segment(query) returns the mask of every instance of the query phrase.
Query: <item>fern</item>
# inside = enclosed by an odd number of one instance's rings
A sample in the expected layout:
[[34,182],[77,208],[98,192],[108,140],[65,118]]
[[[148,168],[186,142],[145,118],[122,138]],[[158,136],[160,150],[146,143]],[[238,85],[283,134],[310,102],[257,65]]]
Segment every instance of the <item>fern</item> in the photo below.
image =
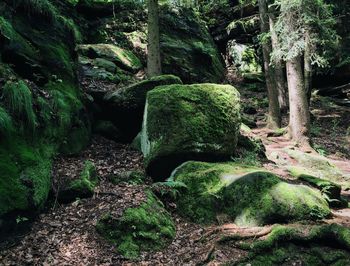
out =
[[4,103],[13,116],[25,122],[30,129],[34,130],[36,125],[36,116],[33,109],[32,94],[26,83],[22,81],[16,82],[9,81],[3,86],[2,97]]
[[4,136],[8,136],[13,130],[13,125],[11,116],[10,116],[4,108],[0,106],[0,135]]

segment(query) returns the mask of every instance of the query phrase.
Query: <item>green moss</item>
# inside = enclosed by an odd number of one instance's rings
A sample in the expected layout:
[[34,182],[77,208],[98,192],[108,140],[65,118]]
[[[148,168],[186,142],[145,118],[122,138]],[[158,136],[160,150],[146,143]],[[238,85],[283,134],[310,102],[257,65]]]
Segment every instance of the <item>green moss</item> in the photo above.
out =
[[147,201],[136,208],[130,208],[125,210],[121,218],[114,218],[111,214],[107,214],[101,217],[96,226],[98,232],[116,246],[117,250],[126,258],[135,258],[139,255],[141,251],[157,251],[166,247],[175,236],[175,226],[170,215],[164,208],[162,204],[151,192],[147,192]]
[[307,174],[303,173],[303,168],[293,167],[288,168],[288,169],[291,174],[296,177],[300,180],[306,182],[312,186],[320,190],[326,199],[331,203],[339,202],[340,200],[341,186],[338,185],[330,181],[326,180]]
[[0,17],[0,36],[4,36],[4,44],[6,49],[15,49],[19,55],[23,56],[26,58],[34,58],[38,55],[36,49],[24,38],[15,30],[10,21],[1,16]]
[[215,221],[217,215],[223,213],[228,215],[237,224],[243,226],[253,226],[278,222],[284,222],[311,219],[312,220],[321,219],[328,216],[330,212],[327,202],[322,198],[320,193],[305,186],[289,184],[280,180],[277,176],[261,169],[242,165],[235,163],[228,163],[222,164],[195,162],[187,162],[175,170],[172,175],[171,179],[177,181],[182,182],[187,186],[187,190],[178,198],[178,209],[180,213],[194,221],[202,223],[210,223]]
[[122,106],[128,109],[141,109],[143,114],[143,108],[146,101],[146,97],[147,93],[153,89],[158,86],[174,84],[182,84],[182,81],[178,77],[171,75],[163,75],[157,76],[140,82],[118,90],[106,95],[105,98],[108,102],[109,101],[115,105]]
[[344,185],[345,188],[349,186],[345,176],[337,167],[326,158],[320,155],[311,154],[307,154],[296,150],[289,150],[289,149],[285,151],[294,159],[298,161],[298,172],[303,172],[304,174],[314,176],[326,180],[333,182],[340,185]]
[[303,225],[285,226],[278,225],[273,227],[272,231],[267,237],[262,240],[255,241],[249,245],[250,252],[248,256],[235,265],[246,265],[246,263],[253,265],[273,265],[298,262],[305,263],[305,265],[346,265],[350,263],[349,255],[350,247],[350,229],[337,224],[332,224],[328,225],[304,226]]
[[145,163],[148,171],[152,177],[159,178],[164,180],[174,168],[184,161],[191,159],[211,160],[227,158],[231,156],[235,150],[237,142],[240,124],[240,110],[239,93],[233,87],[228,85],[206,84],[198,84],[194,85],[176,85],[160,86],[148,93],[141,136],[141,146],[145,159]]
[[0,147],[0,155],[2,164],[0,174],[0,181],[1,185],[0,194],[1,201],[0,202],[0,216],[8,212],[16,210],[24,210],[30,208],[41,208],[46,201],[51,184],[51,162],[54,152],[54,146],[51,145],[43,141],[41,144],[30,144],[14,134],[11,139],[5,144],[4,142]]
[[130,51],[129,51],[117,46],[109,44],[89,44],[87,45],[79,45],[78,48],[79,52],[83,55],[92,58],[101,58],[106,59],[113,62],[122,68],[129,71],[136,72],[142,68],[142,64],[140,60]]
[[0,106],[0,135],[3,136],[9,136],[10,133],[13,132],[13,124],[11,116],[10,116],[4,108]]
[[4,86],[2,92],[2,98],[6,106],[10,111],[13,116],[19,119],[24,122],[26,126],[33,130],[35,129],[36,125],[36,116],[33,109],[33,99],[32,94],[30,90],[24,81],[14,82],[8,81]]
[[86,161],[83,170],[82,170],[80,178],[73,181],[69,184],[69,188],[68,189],[72,190],[76,197],[82,197],[90,195],[93,195],[94,191],[95,188],[98,183],[98,178],[95,165],[90,161]]
[[175,10],[165,5],[160,9],[160,29],[162,69],[164,73],[177,75],[186,83],[210,82],[219,83],[223,80],[225,70],[224,63],[216,46],[205,24],[193,10],[184,8]]

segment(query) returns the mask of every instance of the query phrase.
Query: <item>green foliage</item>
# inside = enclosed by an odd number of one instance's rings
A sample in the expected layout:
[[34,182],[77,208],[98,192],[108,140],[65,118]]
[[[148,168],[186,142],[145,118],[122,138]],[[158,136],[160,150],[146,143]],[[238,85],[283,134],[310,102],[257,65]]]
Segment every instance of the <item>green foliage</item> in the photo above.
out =
[[113,217],[112,214],[107,214],[101,217],[96,226],[98,232],[108,240],[116,245],[118,251],[125,257],[131,259],[138,257],[141,251],[157,251],[162,249],[168,245],[171,240],[175,237],[175,225],[170,215],[164,208],[162,204],[151,192],[147,192],[147,202],[143,203],[140,207],[126,209],[121,217],[117,218]]
[[0,106],[0,135],[3,136],[8,136],[13,130],[14,129],[13,126],[12,118],[11,117],[4,108]]
[[2,92],[2,99],[7,108],[9,109],[13,117],[15,117],[26,123],[24,124],[30,128],[30,129],[34,130],[36,126],[36,116],[33,109],[33,99],[32,94],[30,90],[24,81],[20,81],[16,82],[8,81],[4,86]]
[[275,1],[275,5],[279,8],[280,12],[276,26],[276,31],[279,41],[279,47],[273,53],[273,58],[288,60],[303,55],[303,54],[307,46],[311,51],[311,63],[320,67],[327,67],[329,59],[333,52],[332,48],[336,47],[339,38],[338,37],[334,27],[336,23],[332,13],[333,6],[328,4],[323,0],[280,0]]

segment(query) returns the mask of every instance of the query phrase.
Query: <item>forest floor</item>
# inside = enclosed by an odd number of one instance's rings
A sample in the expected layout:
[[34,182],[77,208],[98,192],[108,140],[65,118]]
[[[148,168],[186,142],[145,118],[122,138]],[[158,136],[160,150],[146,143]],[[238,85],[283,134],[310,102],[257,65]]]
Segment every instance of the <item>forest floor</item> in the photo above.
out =
[[[30,230],[17,237],[15,241],[8,242],[6,246],[0,253],[0,265],[204,265],[215,265],[226,262],[234,263],[247,255],[248,251],[241,249],[229,242],[221,243],[220,239],[225,235],[238,234],[246,238],[258,238],[263,237],[270,232],[271,226],[252,228],[239,228],[232,224],[224,224],[206,227],[191,223],[183,219],[176,214],[176,206],[172,203],[167,203],[168,209],[172,214],[176,223],[177,232],[174,241],[162,252],[142,253],[139,259],[135,261],[128,261],[118,254],[114,247],[97,234],[95,227],[97,220],[103,213],[110,212],[121,215],[126,208],[139,206],[145,199],[144,191],[151,186],[150,180],[142,185],[134,185],[126,183],[113,184],[110,180],[110,176],[127,171],[136,170],[143,170],[141,154],[133,150],[128,145],[117,143],[95,135],[90,146],[77,157],[58,157],[55,162],[53,173],[53,184],[57,185],[60,178],[73,178],[80,173],[86,160],[90,160],[95,164],[101,180],[92,198],[78,200],[69,204],[60,204],[55,202],[32,223]],[[312,134],[315,148],[318,152],[326,156],[347,174],[350,174],[350,152],[349,137],[346,132],[350,123],[350,113],[348,109],[333,105],[331,99],[316,97],[311,108],[314,118]],[[266,108],[257,104],[256,112],[253,116],[258,121],[257,128],[253,129],[252,134],[261,138],[266,148],[267,156],[274,152],[281,152],[281,157],[291,164],[297,163],[284,152],[284,148],[294,146],[284,136],[275,136],[263,128],[263,114]],[[350,226],[350,209],[334,210],[334,216],[324,223],[337,223]],[[242,93],[243,101],[247,104],[255,104],[263,101],[263,93]],[[271,162],[264,164],[267,169],[276,172],[284,178],[289,179],[287,171],[276,162]],[[349,192],[343,190],[344,196]]]

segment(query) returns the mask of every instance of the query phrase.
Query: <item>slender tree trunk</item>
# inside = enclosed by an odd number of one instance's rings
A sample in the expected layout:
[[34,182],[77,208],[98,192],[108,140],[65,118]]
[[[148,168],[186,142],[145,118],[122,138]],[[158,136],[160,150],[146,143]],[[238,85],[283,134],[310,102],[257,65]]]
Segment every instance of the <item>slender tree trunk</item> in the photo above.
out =
[[311,51],[309,43],[310,43],[309,39],[309,35],[306,31],[305,36],[305,42],[304,61],[304,75],[305,91],[307,95],[307,100],[309,105],[311,100],[312,86],[312,72],[311,55]]
[[161,70],[160,49],[160,42],[159,23],[159,19],[158,0],[148,0],[148,39],[147,70],[147,75],[150,77],[156,76],[161,74]]
[[287,68],[287,76],[289,92],[290,121],[289,126],[289,132],[292,140],[299,144],[304,146],[309,144],[310,117],[308,105],[307,98],[305,91],[303,75],[302,70],[302,58],[303,57],[299,56],[286,62]]
[[[270,40],[263,40],[262,45],[264,65],[266,84],[268,92],[269,107],[268,116],[268,122],[267,126],[270,128],[279,128],[281,125],[281,117],[279,104],[278,99],[278,93],[276,85],[276,82],[274,78],[274,70],[270,64],[270,55],[272,51],[272,46]],[[261,33],[269,33],[269,24],[268,9],[267,5],[266,0],[259,0],[259,9],[260,17]]]
[[[282,59],[279,59],[274,63],[275,79],[278,92],[278,100],[281,111],[287,111],[288,107],[288,92],[286,79],[285,77],[284,64]],[[277,34],[275,30],[275,23],[276,19],[274,13],[273,14],[274,9],[269,12],[269,20],[271,36],[272,48],[273,50],[278,49],[279,44],[278,42],[278,38]]]

